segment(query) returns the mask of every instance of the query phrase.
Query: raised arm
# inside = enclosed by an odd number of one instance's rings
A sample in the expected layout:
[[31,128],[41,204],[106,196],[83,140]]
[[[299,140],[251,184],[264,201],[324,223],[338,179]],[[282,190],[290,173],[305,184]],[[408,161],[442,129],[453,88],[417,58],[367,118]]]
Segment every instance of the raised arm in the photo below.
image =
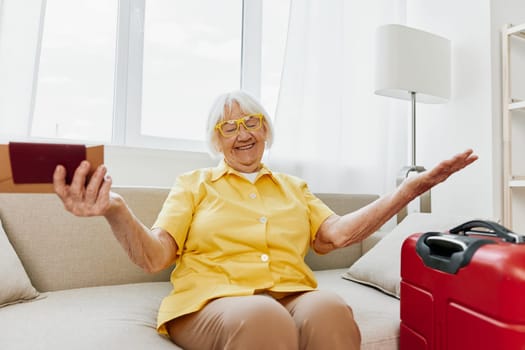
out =
[[71,185],[65,184],[66,171],[63,166],[57,166],[53,175],[54,189],[68,211],[77,216],[85,217],[94,216],[104,216],[108,222],[115,236],[133,262],[148,272],[157,272],[169,266],[175,259],[177,248],[176,242],[169,233],[161,229],[150,230],[138,220],[121,196],[111,191],[112,178],[107,174],[106,166],[102,165],[97,168],[89,180],[88,184],[84,185],[91,165],[84,160],[76,170]]
[[474,162],[478,158],[470,149],[440,163],[432,169],[419,174],[406,180],[392,193],[384,196],[370,204],[356,211],[343,216],[333,215],[323,222],[318,231],[313,246],[318,253],[326,253],[334,249],[346,246],[364,239],[376,231],[387,221],[396,214],[411,201],[434,186],[446,180],[449,176]]

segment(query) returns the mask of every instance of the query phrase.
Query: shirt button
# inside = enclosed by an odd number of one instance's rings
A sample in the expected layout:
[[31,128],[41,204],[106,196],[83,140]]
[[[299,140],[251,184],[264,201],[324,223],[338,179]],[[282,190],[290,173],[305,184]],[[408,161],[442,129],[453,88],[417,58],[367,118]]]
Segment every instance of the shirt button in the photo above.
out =
[[259,217],[261,218],[259,219],[260,223],[265,224],[267,222],[267,218],[265,216],[261,216],[263,217]]
[[250,193],[249,196],[251,199],[255,199],[257,197],[256,193]]
[[269,260],[269,256],[266,254],[262,254],[261,257],[261,261],[263,262],[267,262]]

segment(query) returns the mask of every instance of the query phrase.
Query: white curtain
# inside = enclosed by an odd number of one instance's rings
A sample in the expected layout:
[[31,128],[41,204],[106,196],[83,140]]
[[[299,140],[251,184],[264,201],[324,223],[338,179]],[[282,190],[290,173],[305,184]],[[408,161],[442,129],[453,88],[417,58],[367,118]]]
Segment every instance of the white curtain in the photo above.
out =
[[397,101],[384,97],[374,95],[374,40],[376,28],[385,23],[404,23],[405,0],[371,0],[367,1],[333,0],[292,0],[291,4],[288,36],[279,98],[275,118],[275,141],[265,160],[274,170],[293,174],[306,180],[311,190],[318,192],[361,193],[384,193],[394,188],[397,172],[408,162],[407,131],[409,105],[404,101]]
[[37,54],[41,21],[43,17],[44,0],[0,0],[0,140],[12,140],[16,138],[24,138],[30,133],[31,117],[31,109],[33,104],[34,88],[33,83],[37,65]]

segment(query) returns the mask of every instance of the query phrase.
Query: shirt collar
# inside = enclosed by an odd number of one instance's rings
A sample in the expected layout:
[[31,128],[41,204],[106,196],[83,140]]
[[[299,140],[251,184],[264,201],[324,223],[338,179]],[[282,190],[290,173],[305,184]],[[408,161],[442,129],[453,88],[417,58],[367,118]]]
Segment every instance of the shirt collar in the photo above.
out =
[[[237,171],[229,166],[223,159],[220,162],[216,167],[212,169],[212,176],[211,181],[216,181],[223,176],[227,174],[235,174],[241,176],[240,172]],[[270,169],[268,168],[263,164],[262,163],[262,167],[259,173],[259,177],[264,175],[268,175],[272,177],[273,180],[273,175]]]

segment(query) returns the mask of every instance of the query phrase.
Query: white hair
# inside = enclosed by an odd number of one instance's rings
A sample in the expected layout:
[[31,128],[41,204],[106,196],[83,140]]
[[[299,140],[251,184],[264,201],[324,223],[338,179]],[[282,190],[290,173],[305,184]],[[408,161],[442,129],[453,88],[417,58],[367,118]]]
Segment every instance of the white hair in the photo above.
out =
[[226,108],[230,110],[234,101],[237,103],[242,111],[247,114],[260,114],[264,115],[264,120],[263,122],[266,127],[267,133],[266,145],[269,149],[272,145],[274,132],[271,120],[268,114],[260,102],[259,102],[252,96],[246,92],[241,90],[238,90],[222,94],[216,98],[209,112],[206,130],[206,140],[210,153],[214,156],[220,155],[219,147],[218,134],[215,128],[216,124],[225,119],[224,112]]

